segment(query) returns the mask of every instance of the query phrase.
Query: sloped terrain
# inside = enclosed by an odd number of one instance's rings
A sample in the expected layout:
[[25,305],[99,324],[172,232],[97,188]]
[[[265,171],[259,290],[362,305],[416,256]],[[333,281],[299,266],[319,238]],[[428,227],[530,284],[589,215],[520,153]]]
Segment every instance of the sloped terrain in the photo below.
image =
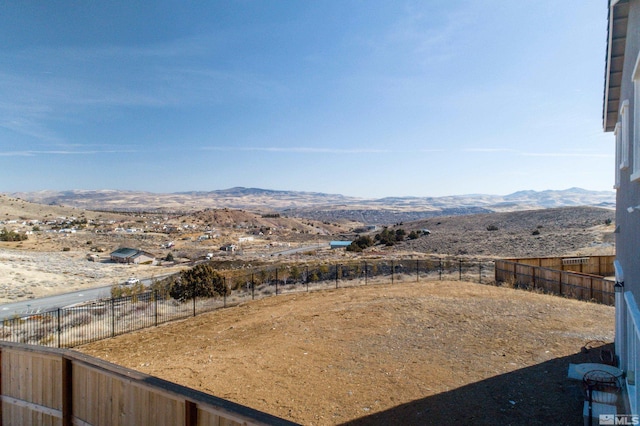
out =
[[414,240],[407,240],[393,249],[427,253],[489,257],[535,257],[596,254],[614,254],[614,246],[615,214],[614,210],[590,207],[566,207],[560,208],[514,212],[440,217],[405,223],[398,226],[408,231],[428,229],[430,234]]
[[126,217],[120,214],[99,212],[86,210],[74,207],[62,206],[57,204],[51,205],[27,201],[27,200],[2,194],[0,192],[0,222],[8,219],[17,220],[45,219],[60,217],[71,217],[93,219],[101,218],[108,219],[120,220]]

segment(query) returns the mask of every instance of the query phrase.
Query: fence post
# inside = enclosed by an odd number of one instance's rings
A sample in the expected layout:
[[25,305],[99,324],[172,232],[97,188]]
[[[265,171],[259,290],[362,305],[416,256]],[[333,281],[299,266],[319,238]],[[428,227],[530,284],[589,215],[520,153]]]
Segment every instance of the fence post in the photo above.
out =
[[462,261],[463,260],[459,259],[459,279],[461,282],[462,278]]
[[419,282],[419,261],[417,258],[416,263],[416,282]]
[[116,336],[115,335],[115,300],[112,296],[111,301],[111,302],[112,322],[112,337]]
[[155,317],[155,325],[157,328],[158,324],[158,291],[156,288],[153,293],[154,297],[154,301]]
[[193,283],[192,299],[192,303],[193,315],[195,318],[196,314],[196,289],[195,280]]
[[198,411],[196,403],[185,399],[185,426],[193,426],[197,425],[198,421]]
[[564,274],[564,272],[562,271],[560,271],[559,288],[559,295],[562,296],[562,278]]
[[482,283],[482,263],[483,262],[479,261],[479,283]]
[[365,281],[365,285],[369,284],[368,283],[368,265],[366,261],[364,263]]
[[591,277],[589,281],[590,281],[590,300],[593,300],[593,277]]
[[61,346],[61,308],[58,308],[57,311],[57,320],[58,344],[58,348],[62,347]]
[[538,269],[537,267],[533,267],[532,272],[532,287],[535,291],[536,287],[536,270]]
[[443,266],[442,259],[440,259],[439,262],[439,280],[442,280]]
[[71,426],[73,423],[73,371],[73,364],[71,359],[63,356],[61,360],[62,361],[61,376],[60,380],[61,384],[62,413],[62,426]]
[[252,294],[252,300],[256,299],[255,298],[255,286],[254,275],[252,272],[251,276],[251,280]]
[[336,264],[335,267],[335,278],[336,290],[338,287],[338,264]]
[[277,265],[275,271],[275,275],[276,289],[275,294],[278,295],[278,272]]
[[306,280],[305,278],[306,283],[306,287],[307,293],[309,290],[309,269],[307,265],[306,268]]

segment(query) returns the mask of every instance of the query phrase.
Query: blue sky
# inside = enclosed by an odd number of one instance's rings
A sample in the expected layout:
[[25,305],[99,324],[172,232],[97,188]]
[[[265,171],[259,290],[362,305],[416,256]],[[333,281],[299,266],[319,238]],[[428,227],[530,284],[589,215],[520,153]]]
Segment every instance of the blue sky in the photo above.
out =
[[77,189],[115,189],[163,192],[223,189],[238,186],[332,193],[364,197],[476,194],[506,194],[520,190],[564,189],[575,186],[595,190],[612,190],[614,137],[601,131],[607,0],[428,0],[416,1],[338,0],[316,1],[141,1],[103,2],[69,1],[0,2],[0,192]]

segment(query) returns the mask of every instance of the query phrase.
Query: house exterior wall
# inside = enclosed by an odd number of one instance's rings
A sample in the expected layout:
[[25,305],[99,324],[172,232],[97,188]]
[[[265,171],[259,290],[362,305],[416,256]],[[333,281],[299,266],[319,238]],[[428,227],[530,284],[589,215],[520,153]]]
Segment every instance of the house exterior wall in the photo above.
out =
[[111,261],[118,263],[131,263],[130,258],[131,257],[124,257],[111,255],[110,257]]
[[[640,146],[640,112],[636,97],[640,98],[640,94],[635,94],[634,79],[640,76],[634,74],[640,51],[640,0],[610,0],[610,18],[609,34],[614,33],[612,26],[614,8],[628,8],[628,16],[626,28],[626,40],[620,94],[617,133],[622,129],[624,117],[620,112],[625,104],[627,109],[628,126],[624,126],[628,136],[628,145],[626,149],[628,157],[628,166],[621,167],[621,160],[623,153],[617,152],[615,168],[616,178],[616,224],[618,228],[616,235],[616,279],[620,292],[616,299],[616,354],[626,375],[629,409],[632,414],[640,413],[640,386],[636,385],[636,372],[640,367],[640,312],[637,307],[640,300],[640,209],[627,210],[640,204],[640,179],[632,180],[632,175],[637,174],[640,170],[634,170],[634,156],[640,156],[640,150],[634,151],[634,145]],[[621,145],[616,134],[616,149],[620,150]],[[608,53],[608,61],[613,62]]]
[[629,6],[629,14],[621,92],[621,106],[624,101],[628,101],[629,127],[628,132],[629,140],[629,167],[619,170],[620,176],[620,181],[616,197],[616,224],[620,227],[616,239],[616,256],[624,271],[625,281],[625,291],[632,291],[638,301],[640,299],[640,256],[640,211],[628,212],[627,207],[640,205],[640,181],[631,181],[631,175],[633,171],[633,158],[640,153],[633,153],[633,141],[640,136],[636,135],[634,119],[636,115],[636,107],[634,97],[633,73],[640,50],[640,1],[630,1]]
[[144,253],[140,253],[132,258],[132,262],[136,264],[140,264],[149,262],[153,263],[155,261],[155,257],[151,255]]

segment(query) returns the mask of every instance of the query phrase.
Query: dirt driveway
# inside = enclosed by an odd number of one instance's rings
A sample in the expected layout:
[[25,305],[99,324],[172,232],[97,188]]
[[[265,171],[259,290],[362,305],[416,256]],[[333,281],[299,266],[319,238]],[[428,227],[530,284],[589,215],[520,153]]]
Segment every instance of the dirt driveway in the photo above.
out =
[[582,354],[580,348],[592,341],[595,346],[614,341],[614,308],[529,292],[462,282],[426,282],[374,285],[272,297],[80,347],[79,351],[307,425],[424,424],[545,424],[582,424],[581,384],[566,379],[567,364],[597,359],[597,349]]

